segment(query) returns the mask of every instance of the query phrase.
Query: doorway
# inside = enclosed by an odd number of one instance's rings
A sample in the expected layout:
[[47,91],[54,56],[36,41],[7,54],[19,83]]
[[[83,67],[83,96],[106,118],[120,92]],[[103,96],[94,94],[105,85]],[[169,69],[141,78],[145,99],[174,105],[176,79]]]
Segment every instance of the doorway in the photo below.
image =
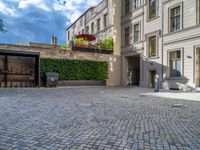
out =
[[[140,82],[140,55],[135,55],[137,56],[132,56],[128,57],[128,76],[130,75],[130,71],[132,75],[131,80],[132,80],[131,85],[138,86],[139,86]],[[130,81],[130,77],[128,77],[129,79]]]
[[196,64],[196,69],[194,70],[196,70],[195,72],[196,76],[195,74],[196,80],[196,86],[199,87],[200,87],[200,48],[197,48],[196,51],[196,62],[195,60]]
[[149,86],[150,88],[154,88],[155,87],[154,78],[156,74],[156,70],[150,70],[149,73]]

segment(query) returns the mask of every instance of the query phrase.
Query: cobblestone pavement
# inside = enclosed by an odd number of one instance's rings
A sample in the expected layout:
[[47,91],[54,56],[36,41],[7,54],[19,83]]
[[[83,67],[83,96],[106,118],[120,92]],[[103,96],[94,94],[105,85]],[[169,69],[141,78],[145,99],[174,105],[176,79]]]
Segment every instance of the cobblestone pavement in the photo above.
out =
[[[103,149],[108,150],[113,149],[126,150],[130,149],[137,150],[137,149],[144,150],[160,150],[164,149],[177,150],[200,150],[200,102],[187,101],[183,100],[170,100],[163,98],[144,96],[139,95],[142,93],[150,92],[149,89],[133,88],[116,88],[94,87],[79,87],[75,88],[45,89],[0,89],[0,150],[18,149],[21,150],[25,149],[30,150],[30,149],[41,150],[45,149],[52,150],[72,149],[76,150],[83,149],[87,150],[92,149]],[[171,107],[175,104],[182,104],[182,107]]]

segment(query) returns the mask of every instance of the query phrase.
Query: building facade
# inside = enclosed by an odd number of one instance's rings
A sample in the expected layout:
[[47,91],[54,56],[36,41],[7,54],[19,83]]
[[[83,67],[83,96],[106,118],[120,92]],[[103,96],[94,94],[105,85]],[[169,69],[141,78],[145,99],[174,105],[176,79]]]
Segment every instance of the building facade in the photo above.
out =
[[[98,15],[94,15],[89,21],[85,21],[85,26],[84,30],[89,31],[89,33],[94,33],[97,37],[102,38],[106,35],[119,35],[121,38],[116,38],[115,45],[114,55],[121,55],[120,76],[120,84],[125,85],[129,84],[130,76],[131,75],[132,84],[144,87],[154,87],[154,77],[157,73],[160,77],[160,83],[164,89],[175,89],[190,90],[200,86],[200,0],[120,0],[110,0],[106,1],[104,0],[99,5],[88,10],[85,14],[85,19],[91,12],[97,8],[105,8],[100,6],[107,2],[107,8]],[[103,18],[107,11],[109,17],[108,29],[102,30],[107,32],[101,32],[101,30],[104,25]],[[121,11],[120,15],[113,16],[113,11],[110,11],[116,6]],[[81,32],[81,28],[74,33]],[[69,28],[71,33],[73,25]],[[80,18],[75,22],[79,22]],[[94,26],[94,31],[92,28]],[[120,40],[117,44],[116,42]]]
[[90,8],[77,19],[73,24],[68,27],[66,31],[67,33],[67,41],[71,41],[70,40],[75,38],[75,35],[84,34],[90,34],[95,35],[97,39],[99,39],[103,40],[112,37],[114,41],[114,55],[120,55],[121,50],[120,46],[121,38],[121,17],[120,19],[121,13],[121,0],[104,0],[96,6]]
[[161,77],[161,85],[166,89],[177,89],[190,90],[200,86],[200,59],[199,55],[200,33],[200,1],[198,0],[128,0],[124,0],[122,3],[122,42],[122,67],[123,65],[122,83],[127,84],[129,72],[133,72],[133,84],[145,87],[154,87],[154,75],[157,74]]

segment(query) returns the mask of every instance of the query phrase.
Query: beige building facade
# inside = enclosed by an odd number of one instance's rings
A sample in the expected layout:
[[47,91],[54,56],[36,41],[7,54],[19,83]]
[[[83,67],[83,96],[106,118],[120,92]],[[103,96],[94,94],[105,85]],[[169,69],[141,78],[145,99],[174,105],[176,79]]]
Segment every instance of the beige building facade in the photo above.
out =
[[102,60],[109,62],[109,77],[107,81],[107,85],[110,86],[117,86],[121,84],[121,17],[120,19],[121,13],[121,0],[104,0],[96,6],[90,8],[84,13],[73,23],[68,27],[66,31],[67,37],[67,42],[71,41],[70,40],[75,38],[75,35],[84,34],[90,34],[94,35],[97,39],[104,40],[108,38],[112,37],[114,42],[113,49],[113,56],[103,57],[101,58],[106,58]]
[[[200,0],[104,0],[97,6],[91,8],[85,13],[73,24],[67,29],[68,39],[69,40],[75,35],[86,31],[86,33],[93,34],[101,39],[111,36],[115,39],[114,55],[120,56],[118,60],[119,64],[120,64],[118,68],[113,68],[120,71],[115,72],[120,74],[120,79],[117,79],[118,83],[112,85],[128,85],[131,79],[133,85],[145,87],[154,87],[154,77],[156,74],[160,76],[160,85],[166,89],[173,89],[190,90],[200,86]],[[80,24],[81,20],[85,20],[85,25],[81,28],[74,28],[75,24]],[[103,19],[106,13],[110,21],[107,21],[108,27],[105,28]],[[92,28],[94,22],[94,31]]]
[[190,90],[200,86],[200,52],[199,48],[200,40],[200,1],[198,0],[124,0],[122,4],[122,52],[121,50],[123,71],[122,76],[122,84],[128,84],[128,76],[129,72],[133,72],[133,81],[135,78],[134,84],[146,87],[154,87],[154,74],[159,74],[162,87],[166,89],[175,89]]

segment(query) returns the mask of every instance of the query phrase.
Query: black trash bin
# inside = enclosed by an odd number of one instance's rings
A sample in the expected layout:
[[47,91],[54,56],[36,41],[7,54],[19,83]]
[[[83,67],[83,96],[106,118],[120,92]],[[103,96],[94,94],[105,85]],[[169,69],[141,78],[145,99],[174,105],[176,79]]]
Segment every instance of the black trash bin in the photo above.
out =
[[51,72],[47,72],[49,73],[46,73],[46,87],[56,87],[58,83],[59,75],[58,73]]

